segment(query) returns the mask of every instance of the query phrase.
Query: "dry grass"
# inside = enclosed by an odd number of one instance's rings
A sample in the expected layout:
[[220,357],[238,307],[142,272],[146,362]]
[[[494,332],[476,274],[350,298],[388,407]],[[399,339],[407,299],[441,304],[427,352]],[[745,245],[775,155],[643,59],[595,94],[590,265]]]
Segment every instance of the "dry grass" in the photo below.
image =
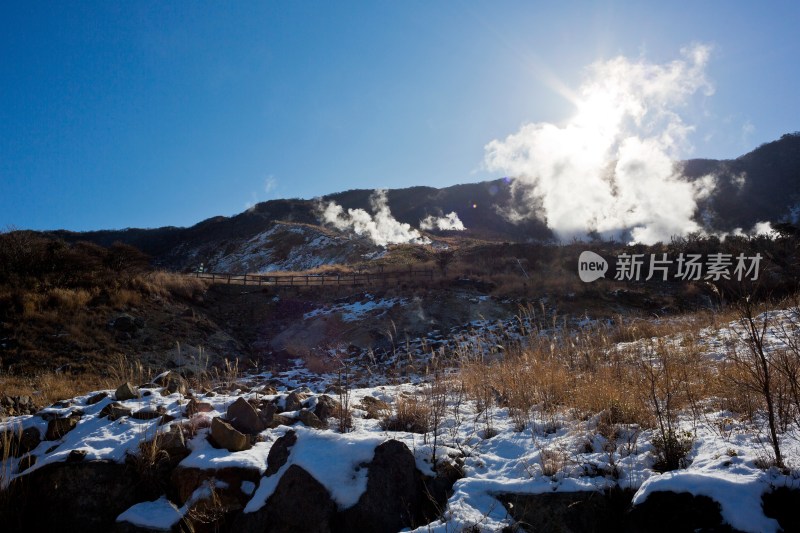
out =
[[[546,337],[535,336],[528,339],[528,346],[522,350],[508,349],[504,356],[489,359],[473,358],[462,365],[459,378],[470,398],[477,402],[479,410],[489,409],[492,405],[507,408],[517,430],[532,427],[546,431],[557,423],[557,417],[565,414],[584,419],[601,412],[602,423],[613,426],[620,424],[635,424],[642,427],[655,427],[668,417],[673,423],[677,412],[686,409],[698,409],[702,400],[721,393],[719,371],[704,358],[696,333],[684,329],[688,323],[699,329],[705,320],[674,322],[645,327],[641,321],[626,325],[602,326],[568,334],[557,334]],[[616,344],[620,338],[625,339],[629,344]]]
[[422,398],[415,395],[401,395],[396,400],[394,406],[394,414],[386,417],[381,422],[382,429],[390,431],[404,431],[424,434],[430,430],[430,420],[432,409],[430,405]]
[[142,294],[134,290],[124,289],[118,289],[109,292],[109,303],[114,309],[121,310],[137,307],[142,305],[143,299]]
[[131,282],[132,287],[144,294],[165,298],[171,296],[192,300],[205,293],[210,283],[209,281],[187,275],[174,273],[163,271],[156,271],[134,278]]
[[108,388],[116,388],[121,384],[128,382],[135,386],[151,382],[155,374],[152,369],[143,365],[141,361],[137,360],[133,360],[122,354],[118,354],[113,357],[108,369],[108,375],[106,382]]
[[86,307],[91,300],[99,294],[99,290],[55,288],[48,291],[47,298],[47,305],[67,311],[74,311]]
[[95,374],[74,374],[50,372],[46,372],[30,376],[11,375],[7,374],[0,376],[0,395],[15,396],[24,395],[31,396],[35,404],[40,407],[46,406],[58,401],[72,398],[90,391],[107,388],[109,384],[108,377]]

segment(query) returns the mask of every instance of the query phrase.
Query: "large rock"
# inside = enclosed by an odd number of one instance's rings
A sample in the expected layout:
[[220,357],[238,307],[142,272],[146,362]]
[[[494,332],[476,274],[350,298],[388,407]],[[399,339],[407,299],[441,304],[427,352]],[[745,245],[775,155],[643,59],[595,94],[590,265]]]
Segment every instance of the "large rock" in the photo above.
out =
[[226,418],[229,423],[240,432],[253,435],[262,432],[267,428],[267,424],[261,418],[255,408],[243,398],[239,397],[234,403],[229,406],[226,414]]
[[[305,470],[297,465],[291,465],[280,479],[274,492],[261,509],[252,513],[242,513],[234,523],[232,531],[283,533],[305,532],[310,533],[329,533],[336,511],[336,505],[326,488]],[[359,527],[351,531],[362,531]]]
[[0,506],[0,522],[3,531],[46,531],[107,532],[113,529],[116,517],[136,502],[136,481],[134,471],[123,464],[103,461],[83,461],[78,462],[61,462],[49,464],[24,475],[12,484],[3,497],[10,504]]
[[435,507],[427,496],[421,473],[417,470],[414,456],[405,444],[396,440],[389,440],[376,447],[373,459],[368,465],[368,478],[366,491],[354,506],[341,512],[337,522],[337,529],[343,531],[378,532],[395,532],[411,526],[417,526],[427,523],[437,515]]
[[115,393],[115,399],[118,401],[124,401],[132,399],[138,398],[138,390],[128,382],[121,384],[116,390]]
[[606,492],[589,491],[534,494],[498,494],[497,499],[503,503],[512,517],[519,523],[530,527],[531,531],[552,531],[557,533],[615,531],[624,531],[625,513],[629,507],[634,491],[615,490]]
[[275,441],[270,449],[267,459],[267,468],[265,474],[267,476],[274,475],[288,460],[290,449],[297,442],[297,437],[294,430],[289,430]]
[[702,495],[695,496],[687,492],[682,493],[666,492],[657,491],[650,494],[645,501],[633,507],[628,516],[628,531],[638,532],[643,531],[658,533],[662,533],[681,531],[712,531],[716,532],[733,531],[729,526],[723,524],[719,503],[710,498]]
[[57,418],[49,421],[45,436],[45,440],[51,441],[59,439],[75,428],[78,423],[78,419],[75,417],[69,417],[67,418]]
[[220,448],[224,448],[232,452],[247,450],[252,447],[249,437],[235,429],[232,425],[216,416],[212,421],[210,437],[212,443]]

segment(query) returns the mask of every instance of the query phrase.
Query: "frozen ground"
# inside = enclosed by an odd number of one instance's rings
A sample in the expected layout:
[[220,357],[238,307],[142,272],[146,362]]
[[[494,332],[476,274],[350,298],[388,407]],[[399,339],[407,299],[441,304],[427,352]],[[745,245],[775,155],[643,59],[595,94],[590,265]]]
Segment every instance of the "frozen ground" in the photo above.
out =
[[[506,408],[494,406],[485,411],[463,397],[448,396],[445,417],[437,431],[425,435],[382,430],[379,419],[365,417],[367,412],[361,409],[363,397],[370,396],[394,405],[402,397],[429,395],[431,388],[424,375],[407,372],[388,379],[385,373],[374,371],[349,392],[354,424],[353,431],[342,435],[332,429],[316,430],[295,425],[299,438],[284,469],[293,464],[300,465],[326,486],[340,509],[353,505],[366,488],[366,476],[357,466],[370,460],[375,446],[389,437],[403,441],[414,453],[419,470],[430,475],[434,443],[438,459],[463,457],[465,477],[457,482],[441,519],[418,530],[448,532],[476,525],[485,530],[498,530],[512,522],[505,508],[493,497],[499,493],[535,493],[603,490],[614,486],[635,489],[634,503],[640,503],[655,491],[689,492],[695,495],[706,495],[719,502],[723,519],[737,530],[759,532],[778,531],[778,522],[763,515],[760,495],[777,487],[800,488],[800,481],[795,469],[786,474],[762,464],[770,449],[759,421],[745,422],[728,412],[706,411],[701,418],[686,413],[680,417],[680,427],[696,436],[688,458],[688,468],[662,474],[654,471],[653,432],[630,424],[621,427],[613,443],[598,431],[599,415],[581,421],[563,414],[537,418],[520,432]],[[83,413],[77,426],[58,441],[43,441],[32,453],[39,458],[27,473],[53,462],[66,460],[72,450],[85,450],[87,459],[105,459],[121,462],[144,441],[187,420],[182,411],[187,399],[178,394],[163,396],[154,388],[149,395],[122,402],[134,411],[162,407],[176,420],[160,427],[157,420],[137,420],[127,416],[112,422],[98,416],[112,398],[87,406],[89,394],[75,398],[68,407],[48,407],[38,415],[13,418],[3,422],[2,429],[37,427],[43,435],[48,425],[41,415],[64,417],[78,409]],[[195,414],[191,423],[200,429],[189,442],[190,454],[181,464],[210,470],[235,465],[264,471],[271,444],[288,430],[287,425],[262,432],[262,439],[249,450],[233,453],[212,447],[206,439],[211,418],[222,415],[238,397],[276,400],[280,411],[288,392],[299,387],[309,387],[310,407],[338,376],[312,374],[298,362],[294,369],[273,375],[268,373],[242,378],[239,385],[220,389],[216,395],[202,398],[214,408],[209,412]],[[189,504],[179,509],[164,498],[135,505],[117,519],[149,527],[170,527],[186,512]],[[729,343],[741,342],[732,323],[716,331],[706,330],[700,333],[708,358],[718,358]],[[254,485],[246,511],[258,510],[272,493],[280,476],[271,476]],[[781,441],[790,468],[800,466],[800,441],[794,433],[786,432]],[[787,325],[796,310],[774,311],[775,325]],[[4,465],[6,482],[17,474],[19,460],[11,459]],[[779,330],[770,330],[767,339],[773,348],[781,344]],[[498,332],[503,325],[474,325]],[[263,394],[267,387],[278,385],[277,394]],[[192,498],[203,498],[202,486]]]

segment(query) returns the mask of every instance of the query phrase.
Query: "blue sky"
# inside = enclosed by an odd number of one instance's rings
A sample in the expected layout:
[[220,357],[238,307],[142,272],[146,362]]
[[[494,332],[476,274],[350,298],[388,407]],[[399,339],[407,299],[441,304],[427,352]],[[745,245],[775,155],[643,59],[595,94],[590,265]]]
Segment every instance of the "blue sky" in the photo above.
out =
[[211,216],[236,214],[255,202],[284,197],[311,197],[347,189],[422,185],[443,186],[495,177],[484,164],[484,147],[493,140],[507,137],[527,122],[564,122],[576,111],[559,87],[579,87],[589,64],[621,55],[663,64],[679,57],[681,48],[700,42],[713,47],[706,74],[714,89],[713,95],[697,94],[682,111],[685,122],[693,126],[690,157],[731,158],[800,128],[798,52],[800,48],[800,2],[756,2],[719,2],[489,2],[3,2],[0,17],[0,227],[80,230],[193,224]]

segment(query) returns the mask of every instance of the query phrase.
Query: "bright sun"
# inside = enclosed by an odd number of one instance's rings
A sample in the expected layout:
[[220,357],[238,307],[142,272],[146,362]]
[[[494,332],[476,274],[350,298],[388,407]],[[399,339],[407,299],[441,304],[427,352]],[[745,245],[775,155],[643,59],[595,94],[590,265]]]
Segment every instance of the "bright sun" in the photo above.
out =
[[579,127],[584,128],[604,130],[609,128],[613,128],[618,124],[622,117],[622,107],[618,101],[607,91],[602,89],[596,89],[585,95],[585,97],[577,102],[577,113],[574,120],[575,125]]

